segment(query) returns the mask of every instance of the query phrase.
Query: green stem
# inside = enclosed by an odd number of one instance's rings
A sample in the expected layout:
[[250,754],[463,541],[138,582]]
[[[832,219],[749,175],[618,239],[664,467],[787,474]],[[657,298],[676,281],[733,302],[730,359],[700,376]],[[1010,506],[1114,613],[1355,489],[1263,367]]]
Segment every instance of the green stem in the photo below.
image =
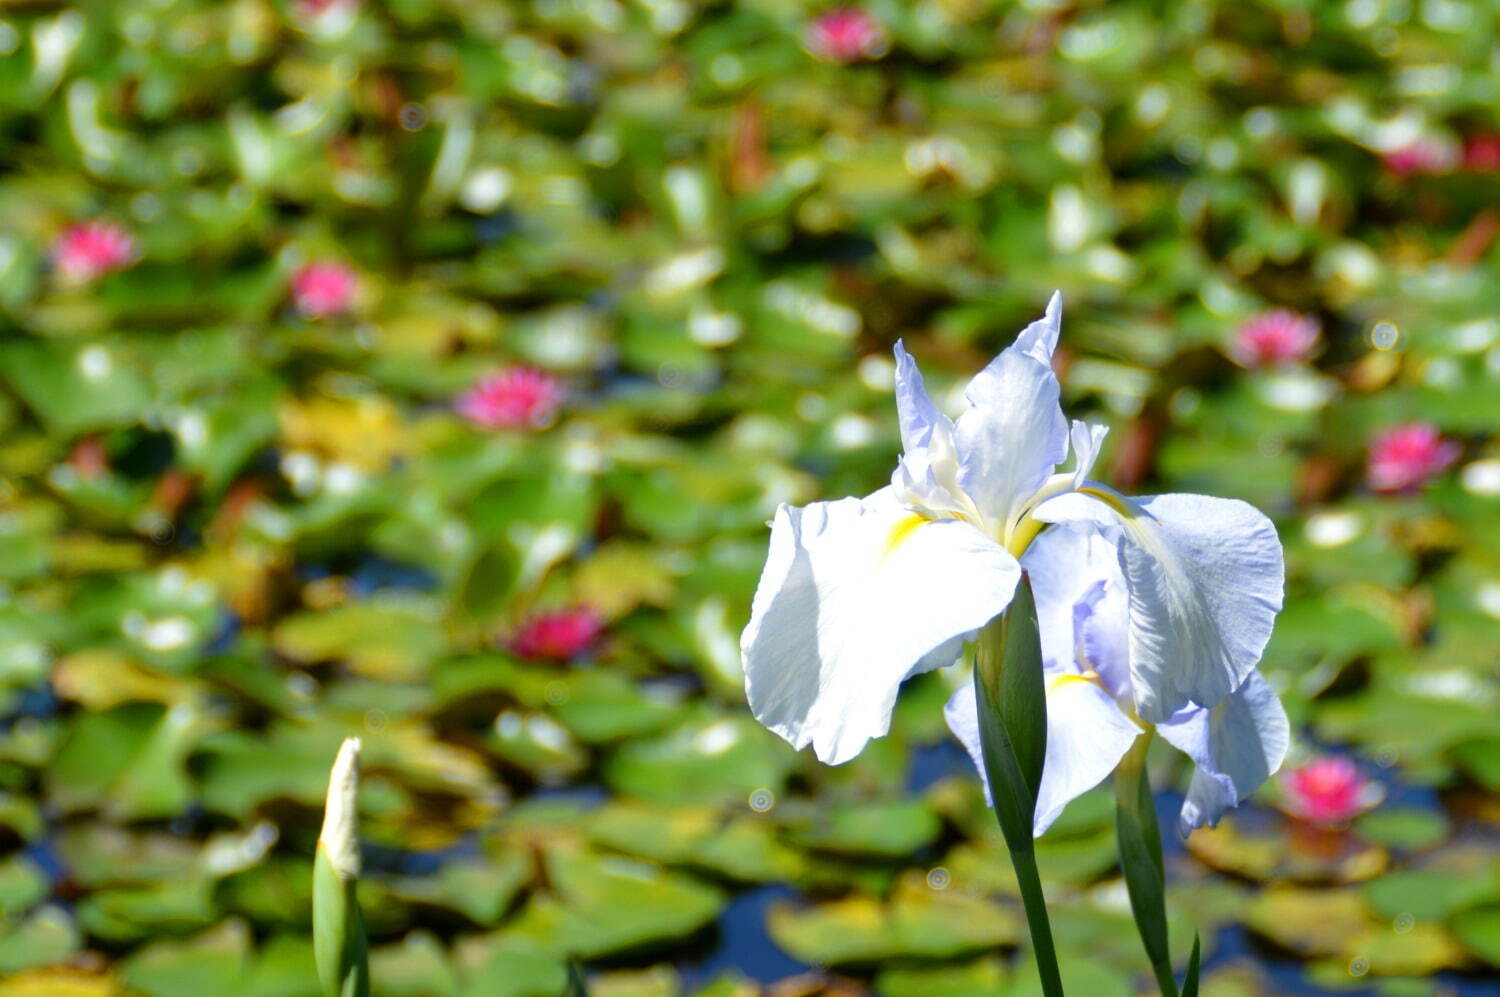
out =
[[1165,903],[1165,873],[1160,835],[1146,763],[1152,733],[1140,736],[1122,759],[1115,772],[1117,840],[1122,866],[1138,931],[1163,997],[1179,997],[1169,950]]
[[1028,840],[1024,847],[1011,847],[1011,859],[1017,877],[1043,992],[1046,997],[1063,997],[1064,993],[1043,892],[1032,843]]
[[981,748],[991,799],[1015,869],[1031,935],[1033,952],[1045,997],[1063,997],[1064,993],[1034,850],[1033,830],[1035,807],[1046,748],[1046,710],[1037,616],[1029,581],[1023,575],[1010,608],[983,629],[976,649],[974,679]]

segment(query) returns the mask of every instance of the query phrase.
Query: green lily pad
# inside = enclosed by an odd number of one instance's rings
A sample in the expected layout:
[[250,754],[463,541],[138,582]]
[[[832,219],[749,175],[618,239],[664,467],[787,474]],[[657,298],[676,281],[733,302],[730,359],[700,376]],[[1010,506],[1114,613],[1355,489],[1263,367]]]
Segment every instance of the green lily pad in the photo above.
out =
[[0,862],[0,921],[17,919],[49,895],[51,884],[45,872],[34,862],[23,855],[17,853]]
[[702,710],[669,733],[657,738],[632,741],[607,760],[603,770],[610,785],[624,795],[660,802],[679,801],[726,802],[747,800],[754,791],[765,789],[777,794],[788,771],[796,764],[796,756],[786,745],[747,716],[735,714],[726,716]]
[[62,962],[82,946],[82,935],[72,917],[60,907],[48,905],[38,909],[24,919],[10,920],[0,926],[0,972],[11,973],[30,968]]
[[965,963],[916,968],[895,967],[881,971],[875,980],[875,989],[883,997],[989,997],[1002,991],[1008,976],[1006,964],[992,956]]
[[721,890],[692,877],[633,860],[561,848],[549,850],[545,866],[552,891],[535,894],[508,929],[519,937],[530,939],[547,950],[585,959],[641,948],[688,935],[714,920],[726,900]]
[[462,997],[551,997],[562,992],[567,984],[567,966],[545,946],[507,934],[488,938],[466,940],[459,948],[457,955],[463,966]]
[[808,863],[802,853],[780,841],[777,827],[764,820],[753,818],[726,819],[715,807],[651,805],[617,802],[600,809],[588,822],[587,833],[594,842],[624,853],[666,863],[690,865],[707,869],[737,881],[764,882],[795,879]]
[[453,997],[458,993],[459,981],[456,971],[450,966],[443,944],[432,933],[414,930],[399,942],[375,948],[370,954],[370,971],[372,980],[379,980],[380,992],[405,997]]
[[1454,915],[1449,924],[1454,935],[1468,952],[1493,967],[1500,968],[1500,904],[1490,903],[1463,910]]
[[276,934],[262,945],[245,974],[244,994],[248,997],[321,997],[321,988],[317,981],[316,966],[310,931],[307,935]]
[[0,350],[0,373],[52,431],[65,437],[84,431],[128,424],[136,420],[151,401],[150,384],[141,374],[138,364],[119,343],[105,342],[79,343],[46,343],[24,340],[11,342]]
[[485,857],[484,861],[456,861],[445,863],[435,876],[404,878],[391,885],[392,892],[403,899],[459,911],[478,925],[490,925],[498,921],[531,878],[533,871],[531,857],[519,850],[506,849]]
[[1385,807],[1358,818],[1355,828],[1361,838],[1390,847],[1416,851],[1433,848],[1442,843],[1450,833],[1450,823],[1446,816],[1436,812],[1411,808]]
[[854,805],[822,809],[812,820],[792,830],[791,841],[803,847],[852,855],[900,857],[912,854],[934,841],[942,829],[938,819],[921,801],[911,800]]
[[193,938],[182,940],[159,940],[146,945],[131,956],[122,967],[124,980],[133,989],[151,997],[187,997],[212,992],[235,991],[242,985],[250,950],[249,927],[242,921],[230,920]]
[[1492,876],[1489,880],[1434,870],[1407,869],[1393,871],[1366,885],[1364,890],[1367,901],[1377,913],[1393,919],[1405,916],[1421,921],[1442,922],[1457,910],[1500,896],[1500,884]]
[[806,908],[783,903],[768,912],[767,928],[778,945],[802,962],[822,966],[877,963],[898,958],[950,958],[1016,942],[1019,923],[1014,911],[987,898],[957,890],[933,890],[922,877],[902,880],[889,902],[862,895]]
[[1244,826],[1232,820],[1226,820],[1215,828],[1200,828],[1187,839],[1186,846],[1193,855],[1213,868],[1246,878],[1260,880],[1359,882],[1380,875],[1389,865],[1389,856],[1384,847],[1366,841],[1357,836],[1289,822],[1263,825]]
[[431,607],[408,601],[379,600],[290,616],[274,629],[271,640],[278,651],[292,659],[306,664],[339,659],[356,673],[382,681],[411,681],[423,679],[444,648],[444,634]]

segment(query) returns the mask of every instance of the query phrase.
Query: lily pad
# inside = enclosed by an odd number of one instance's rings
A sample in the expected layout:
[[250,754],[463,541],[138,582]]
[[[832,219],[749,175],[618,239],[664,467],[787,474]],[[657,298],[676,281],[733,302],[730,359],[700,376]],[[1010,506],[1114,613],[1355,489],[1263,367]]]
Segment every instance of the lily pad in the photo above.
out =
[[632,741],[605,762],[606,781],[620,793],[650,801],[744,801],[757,789],[778,793],[786,774],[796,763],[796,755],[784,744],[745,715],[718,715],[702,710],[669,733],[657,738]]
[[806,908],[782,903],[768,913],[767,927],[777,944],[800,961],[819,966],[878,963],[900,958],[950,958],[1017,942],[1019,927],[1017,916],[1010,908],[957,889],[952,891],[932,889],[923,878],[903,879],[891,899],[883,902],[863,895]]
[[444,634],[432,609],[420,603],[380,600],[353,604],[289,617],[276,627],[272,637],[276,650],[294,660],[307,664],[333,660],[343,661],[356,673],[382,681],[408,681],[422,679],[444,648]]
[[122,967],[124,980],[131,988],[151,997],[185,997],[218,991],[235,990],[242,985],[250,950],[249,927],[242,921],[230,920],[191,939],[155,941],[136,952]]
[[692,877],[638,861],[557,847],[547,853],[546,870],[553,890],[535,895],[507,929],[517,937],[528,939],[547,951],[587,959],[633,950],[690,934],[714,920],[726,900],[721,890]]
[[61,962],[80,948],[83,940],[81,932],[71,916],[60,907],[48,905],[38,909],[23,919],[11,920],[0,927],[0,972],[10,973]]
[[790,837],[793,842],[807,848],[853,855],[898,857],[911,855],[935,840],[942,827],[937,818],[922,802],[916,800],[825,808],[816,817],[795,829]]

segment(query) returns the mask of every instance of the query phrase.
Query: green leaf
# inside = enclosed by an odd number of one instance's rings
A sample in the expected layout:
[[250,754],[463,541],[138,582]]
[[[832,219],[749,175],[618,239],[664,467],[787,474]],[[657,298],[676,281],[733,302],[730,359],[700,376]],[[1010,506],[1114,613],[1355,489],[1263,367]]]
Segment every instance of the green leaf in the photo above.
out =
[[1182,997],[1198,997],[1199,984],[1201,953],[1201,939],[1195,934],[1192,948],[1181,992]]

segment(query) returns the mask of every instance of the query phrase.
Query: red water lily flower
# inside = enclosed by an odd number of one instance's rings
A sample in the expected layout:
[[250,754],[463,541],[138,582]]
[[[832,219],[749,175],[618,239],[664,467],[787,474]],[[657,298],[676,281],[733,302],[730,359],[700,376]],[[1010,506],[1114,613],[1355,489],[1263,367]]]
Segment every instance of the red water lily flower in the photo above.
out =
[[809,51],[819,58],[838,63],[847,64],[866,58],[875,58],[885,53],[888,44],[885,29],[875,17],[858,7],[843,7],[824,13],[810,23],[807,30],[806,44]]
[[69,282],[77,284],[86,283],[127,266],[136,259],[137,247],[134,237],[123,227],[109,222],[95,221],[71,225],[59,236],[52,253],[53,263],[62,277]]
[[1385,795],[1379,782],[1365,778],[1351,759],[1341,756],[1326,756],[1286,770],[1278,779],[1282,809],[1291,816],[1315,825],[1328,826],[1343,824],[1376,806]]
[[1231,353],[1235,360],[1246,367],[1263,367],[1302,361],[1308,357],[1317,344],[1320,333],[1319,324],[1314,318],[1286,309],[1274,309],[1256,315],[1239,327],[1231,346]]
[[1455,463],[1462,450],[1455,441],[1444,440],[1435,426],[1425,423],[1413,423],[1397,426],[1379,433],[1371,442],[1369,452],[1368,479],[1373,490],[1384,492],[1403,492],[1419,487]]
[[1382,160],[1387,170],[1399,178],[1418,174],[1438,174],[1448,172],[1455,164],[1455,157],[1449,149],[1431,139],[1418,139],[1385,153]]
[[484,376],[455,403],[458,413],[477,427],[488,429],[540,427],[552,422],[562,401],[563,391],[560,382],[542,371],[528,367],[517,367]]
[[603,619],[590,607],[575,607],[570,609],[541,613],[533,616],[510,638],[509,647],[518,656],[528,659],[570,660],[593,647],[603,633]]
[[357,283],[356,275],[350,267],[339,262],[321,261],[302,266],[291,277],[291,291],[294,305],[301,314],[309,318],[322,318],[346,313],[351,307]]

